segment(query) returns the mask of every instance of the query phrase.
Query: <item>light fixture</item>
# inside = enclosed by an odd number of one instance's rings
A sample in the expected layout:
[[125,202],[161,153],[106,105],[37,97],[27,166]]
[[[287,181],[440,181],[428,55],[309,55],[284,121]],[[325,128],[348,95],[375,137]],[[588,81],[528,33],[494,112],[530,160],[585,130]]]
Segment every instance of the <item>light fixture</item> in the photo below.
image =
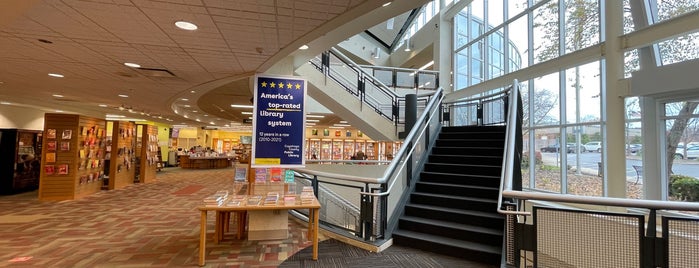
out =
[[125,62],[124,65],[130,67],[135,68],[139,68],[142,66],[140,65],[135,63]]
[[319,122],[319,120],[315,119],[307,119],[306,122]]
[[125,94],[120,94],[117,96],[124,98],[128,98],[129,96]]
[[8,102],[3,102],[5,101],[1,102],[0,103],[0,104],[5,105],[9,105],[12,103]]
[[339,127],[349,127],[352,125],[344,124],[334,124],[334,126]]
[[347,124],[348,122],[344,120],[341,120],[340,123],[343,124]]
[[308,46],[304,44],[304,46],[303,44],[300,48],[299,46],[299,50],[307,50],[309,47]]
[[54,94],[51,96],[58,98],[62,98],[65,96],[58,94]]
[[420,70],[424,70],[432,66],[433,64],[434,66],[434,61],[431,61],[429,62],[423,66],[418,69]]
[[61,113],[65,111],[62,110],[57,110],[54,112]]
[[181,98],[182,101],[189,101],[189,99],[185,98]]
[[372,57],[376,59],[380,58],[380,48],[378,47],[377,46],[372,54]]
[[338,129],[344,129],[344,127],[336,126],[330,126],[327,128]]
[[245,105],[231,104],[230,106],[234,108],[249,108],[251,109],[255,107],[251,105]]
[[241,112],[241,114],[246,115],[251,115],[254,113],[250,112]]
[[381,6],[385,7],[388,6],[393,2],[388,2],[386,3],[385,3]]
[[184,105],[185,109],[186,108],[192,107],[189,105]]
[[324,116],[322,115],[311,115],[309,114],[305,116],[308,118],[324,118]]
[[193,90],[191,91],[189,92],[191,93],[195,93],[197,92]]
[[108,107],[108,105],[104,104],[100,104],[97,106],[102,107]]
[[193,31],[198,29],[198,26],[193,23],[185,21],[176,21],[175,24],[178,28],[185,30]]
[[56,73],[49,73],[48,75],[52,77],[61,78],[65,77],[64,76],[64,75]]
[[410,42],[410,38],[406,38],[405,41],[405,46],[404,51],[408,52],[411,51]]

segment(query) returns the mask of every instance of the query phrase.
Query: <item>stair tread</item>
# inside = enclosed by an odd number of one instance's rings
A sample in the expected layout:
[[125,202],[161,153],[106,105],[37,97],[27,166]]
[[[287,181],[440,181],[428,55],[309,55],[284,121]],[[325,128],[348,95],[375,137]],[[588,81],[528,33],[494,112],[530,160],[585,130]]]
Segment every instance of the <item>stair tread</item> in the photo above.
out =
[[471,197],[459,196],[443,194],[426,193],[420,192],[414,192],[411,194],[419,195],[437,197],[449,198],[465,200],[481,202],[488,203],[497,203],[497,200],[493,199],[483,198]]
[[495,211],[491,212],[487,212],[472,210],[467,210],[463,209],[453,208],[438,206],[423,204],[409,203],[405,205],[407,206],[431,210],[435,210],[444,212],[448,212],[468,215],[481,217],[490,218],[503,219],[504,216],[495,212]]
[[499,181],[500,177],[500,176],[479,175],[473,174],[475,175],[465,174],[448,173],[444,172],[426,171],[422,171],[422,173],[437,175],[450,175],[468,177],[474,177],[493,178],[497,178]]
[[400,235],[417,239],[445,245],[477,251],[490,253],[495,254],[501,254],[501,248],[484,244],[460,240],[442,236],[428,234],[405,230],[398,229],[393,232],[393,235]]
[[438,220],[419,217],[411,216],[401,216],[400,219],[405,220],[424,223],[432,225],[440,226],[457,229],[488,234],[495,235],[502,235],[502,230],[498,230],[484,227],[455,222]]
[[464,185],[460,184],[444,183],[436,182],[418,181],[417,184],[425,184],[439,186],[454,187],[465,188],[469,188],[485,190],[492,190],[499,191],[499,188],[497,187],[478,186],[474,185]]
[[430,156],[441,157],[469,157],[488,158],[502,158],[502,156],[493,156],[485,155],[487,156],[479,155],[463,155],[445,154],[430,154]]
[[452,163],[432,162],[428,162],[424,164],[426,165],[430,165],[429,164],[435,165],[439,165],[458,166],[465,166],[484,167],[489,167],[498,168],[502,166],[500,165],[496,165],[478,164],[458,163]]

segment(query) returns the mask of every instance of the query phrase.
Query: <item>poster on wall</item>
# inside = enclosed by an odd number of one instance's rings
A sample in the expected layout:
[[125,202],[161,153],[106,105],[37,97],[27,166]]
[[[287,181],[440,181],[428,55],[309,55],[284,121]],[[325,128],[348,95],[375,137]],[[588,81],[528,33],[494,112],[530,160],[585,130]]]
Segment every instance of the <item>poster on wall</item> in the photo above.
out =
[[255,79],[254,94],[253,137],[251,161],[251,167],[303,167],[305,163],[304,155],[305,129],[305,114],[306,80],[297,77],[256,75]]

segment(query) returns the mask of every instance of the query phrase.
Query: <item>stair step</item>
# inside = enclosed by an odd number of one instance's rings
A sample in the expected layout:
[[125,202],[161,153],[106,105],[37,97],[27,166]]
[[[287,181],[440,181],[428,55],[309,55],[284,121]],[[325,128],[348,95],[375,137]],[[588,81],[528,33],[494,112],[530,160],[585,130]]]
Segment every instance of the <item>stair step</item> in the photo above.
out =
[[401,245],[405,245],[445,255],[454,256],[461,258],[477,261],[485,263],[496,264],[500,263],[501,247],[487,245],[440,236],[427,234],[405,230],[395,230],[393,234],[394,243]]
[[427,172],[432,172],[430,171],[439,172],[457,174],[482,175],[497,176],[501,175],[502,170],[501,166],[485,165],[454,164],[450,163],[428,163],[430,162],[424,164],[424,171]]
[[472,164],[495,165],[502,166],[502,156],[486,156],[464,155],[458,155],[436,154],[431,154],[428,159],[428,162],[433,163],[444,163],[467,164]]
[[468,223],[471,225],[475,225],[490,228],[496,228],[501,229],[504,225],[504,216],[495,212],[488,212],[445,207],[422,204],[410,203],[405,206],[404,210],[406,216],[414,216],[416,217],[450,221],[462,223]]
[[475,186],[469,185],[464,185],[444,183],[418,181],[416,184],[415,192],[419,192],[439,194],[444,194],[460,196],[467,196],[472,197],[494,199],[498,198],[499,191],[498,187]]
[[448,173],[431,171],[422,171],[420,175],[419,181],[454,184],[461,185],[483,186],[488,187],[499,187],[501,178],[499,173],[497,176],[493,175],[481,175],[459,174]]
[[435,146],[442,147],[481,147],[498,148],[502,148],[504,145],[504,139],[468,139],[460,138],[456,139],[440,138],[435,142]]
[[446,228],[458,229],[470,232],[475,232],[487,234],[492,235],[502,236],[503,234],[502,230],[498,230],[490,228],[459,223],[439,220],[419,217],[409,216],[403,216],[399,218],[406,221],[417,222],[436,226],[440,226]]
[[413,203],[441,206],[453,208],[468,208],[472,210],[488,212],[492,211],[496,211],[497,205],[497,200],[482,198],[478,198],[458,196],[439,194],[425,193],[415,192],[410,195],[410,202]]
[[432,150],[432,154],[460,155],[468,155],[473,156],[477,155],[482,156],[498,156],[502,157],[503,153],[503,147],[498,148],[488,147],[446,147],[434,146]]

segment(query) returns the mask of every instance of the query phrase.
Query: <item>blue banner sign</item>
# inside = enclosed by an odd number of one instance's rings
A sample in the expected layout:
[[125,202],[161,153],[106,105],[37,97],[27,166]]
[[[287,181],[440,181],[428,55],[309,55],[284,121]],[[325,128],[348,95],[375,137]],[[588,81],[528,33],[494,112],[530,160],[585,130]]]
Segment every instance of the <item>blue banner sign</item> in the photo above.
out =
[[254,95],[253,140],[251,162],[251,167],[305,167],[304,153],[305,131],[305,114],[306,80],[295,77],[273,76],[257,75],[255,79]]

